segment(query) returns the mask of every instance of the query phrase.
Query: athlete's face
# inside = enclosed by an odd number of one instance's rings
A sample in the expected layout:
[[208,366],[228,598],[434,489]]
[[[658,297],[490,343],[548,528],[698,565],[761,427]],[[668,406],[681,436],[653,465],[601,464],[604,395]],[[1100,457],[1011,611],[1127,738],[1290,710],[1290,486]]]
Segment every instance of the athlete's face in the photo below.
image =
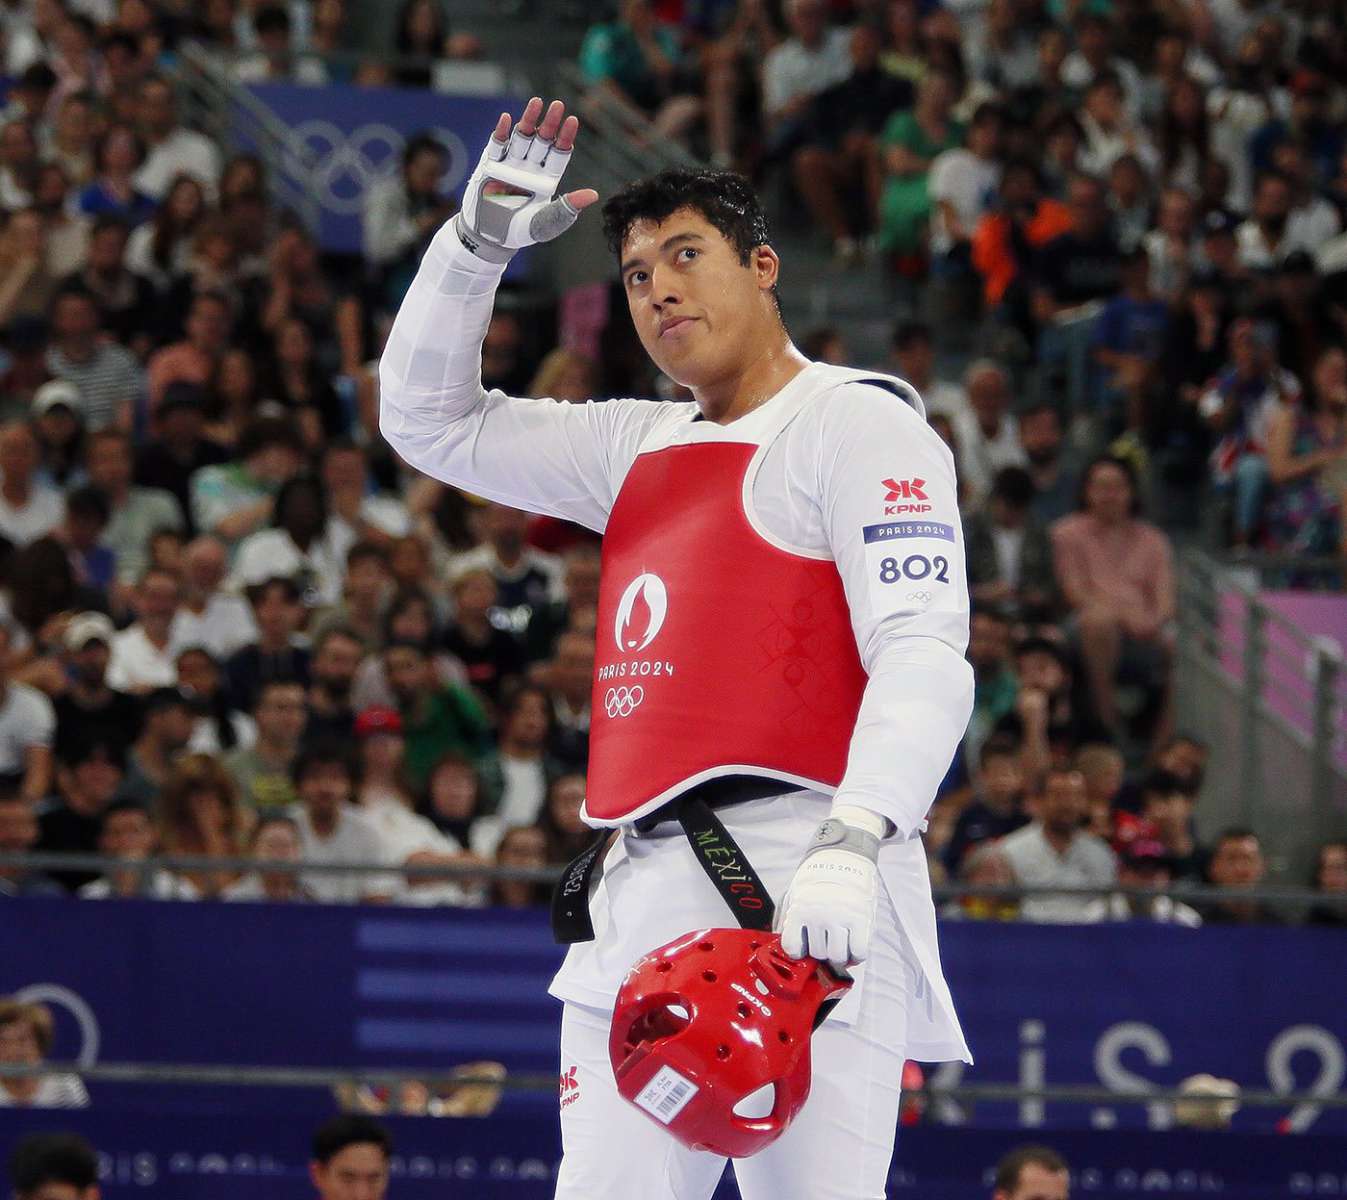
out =
[[779,260],[769,246],[755,247],[745,264],[734,246],[697,211],[682,208],[661,222],[643,221],[633,224],[622,247],[622,278],[634,324],[643,345],[656,366],[677,383],[696,390],[735,373],[747,354],[763,344],[758,332],[777,320],[774,301],[770,294],[778,276]]

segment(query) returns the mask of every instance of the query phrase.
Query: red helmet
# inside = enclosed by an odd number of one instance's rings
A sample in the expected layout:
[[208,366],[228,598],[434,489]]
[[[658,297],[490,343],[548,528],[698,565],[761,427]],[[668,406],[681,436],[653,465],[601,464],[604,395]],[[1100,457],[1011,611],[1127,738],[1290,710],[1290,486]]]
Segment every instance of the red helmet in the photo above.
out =
[[[825,1003],[852,985],[815,958],[794,959],[786,955],[776,934],[732,927],[693,931],[644,956],[629,969],[617,998],[608,1047],[619,1092],[688,1147],[731,1157],[752,1156],[780,1136],[806,1102],[810,1085],[810,1037]],[[775,1086],[770,1114],[757,1117],[741,1115],[734,1110],[744,1100],[766,1086]]]

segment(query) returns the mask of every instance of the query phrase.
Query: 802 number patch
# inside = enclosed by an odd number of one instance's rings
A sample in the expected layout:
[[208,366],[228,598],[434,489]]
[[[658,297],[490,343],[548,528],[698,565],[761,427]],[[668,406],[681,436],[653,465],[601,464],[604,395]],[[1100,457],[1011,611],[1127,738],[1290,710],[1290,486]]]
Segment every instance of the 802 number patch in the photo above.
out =
[[936,582],[949,584],[948,573],[949,562],[943,555],[932,558],[918,554],[912,554],[900,560],[892,555],[880,559],[879,582],[887,584],[897,583],[903,580],[918,581],[933,577]]

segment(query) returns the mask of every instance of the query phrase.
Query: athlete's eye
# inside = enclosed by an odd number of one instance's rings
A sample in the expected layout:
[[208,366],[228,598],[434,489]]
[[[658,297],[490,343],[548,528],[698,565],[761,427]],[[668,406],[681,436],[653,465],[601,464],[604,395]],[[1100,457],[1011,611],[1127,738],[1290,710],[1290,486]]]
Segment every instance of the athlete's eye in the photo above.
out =
[[641,270],[637,270],[630,273],[628,277],[628,286],[636,286],[646,281],[647,277],[647,273]]
[[[679,256],[686,255],[692,256],[694,258],[699,255],[699,251],[695,248],[691,247],[683,247],[678,252]],[[690,261],[690,259],[685,259],[682,261]]]

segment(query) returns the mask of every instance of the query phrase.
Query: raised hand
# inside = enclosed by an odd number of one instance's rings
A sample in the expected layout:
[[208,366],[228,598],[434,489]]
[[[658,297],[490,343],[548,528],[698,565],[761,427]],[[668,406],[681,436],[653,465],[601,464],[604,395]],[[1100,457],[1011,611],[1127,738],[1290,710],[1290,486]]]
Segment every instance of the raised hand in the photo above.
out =
[[551,240],[572,225],[581,211],[599,199],[594,189],[579,189],[553,198],[570,159],[579,127],[578,118],[566,115],[564,102],[555,99],[545,110],[541,98],[533,97],[513,127],[509,113],[502,113],[477,167],[465,189],[462,206],[453,224],[464,246],[479,257],[495,263],[505,263],[519,248]]

